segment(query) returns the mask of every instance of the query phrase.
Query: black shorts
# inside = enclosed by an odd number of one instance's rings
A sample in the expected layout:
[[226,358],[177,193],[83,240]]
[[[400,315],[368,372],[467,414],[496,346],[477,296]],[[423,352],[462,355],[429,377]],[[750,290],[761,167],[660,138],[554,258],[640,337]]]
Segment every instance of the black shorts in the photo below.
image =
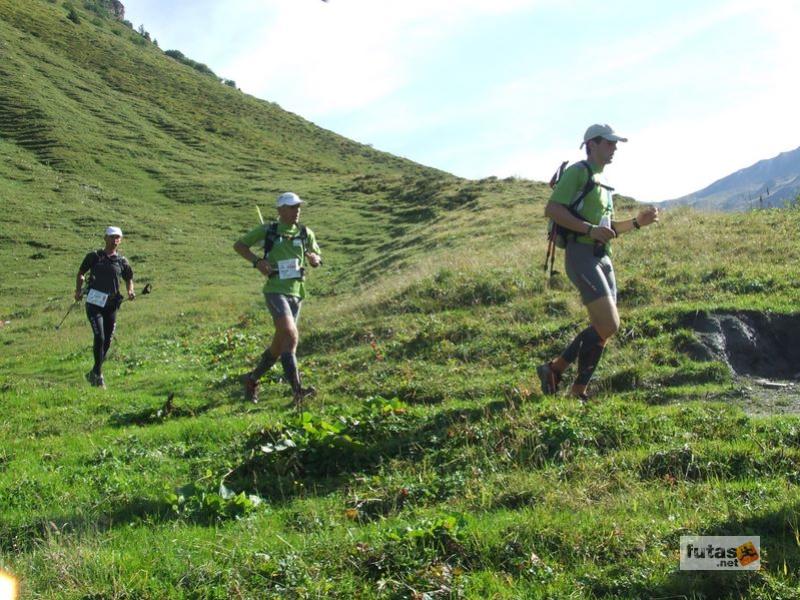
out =
[[583,303],[587,304],[604,296],[609,296],[616,304],[617,290],[613,266],[610,259],[607,255],[600,257],[594,256],[594,246],[574,241],[570,241],[567,245],[565,255],[565,270],[570,280],[579,290]]
[[266,293],[265,298],[268,309],[274,319],[284,315],[291,314],[295,322],[298,323],[302,299],[298,297],[275,293]]

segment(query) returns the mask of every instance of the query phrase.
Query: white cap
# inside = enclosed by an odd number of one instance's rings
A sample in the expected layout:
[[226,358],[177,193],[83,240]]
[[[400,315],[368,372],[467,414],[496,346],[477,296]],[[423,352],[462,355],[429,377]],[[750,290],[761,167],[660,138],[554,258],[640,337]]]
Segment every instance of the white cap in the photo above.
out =
[[105,231],[105,236],[118,236],[122,237],[123,235],[122,231],[119,227],[113,226],[109,226]]
[[277,207],[286,206],[295,206],[303,203],[304,201],[300,199],[298,195],[292,192],[287,192],[278,196],[276,204]]
[[606,124],[593,124],[585,131],[583,142],[580,147],[581,149],[588,141],[597,137],[601,137],[609,141],[617,142],[615,141],[628,142],[627,138],[622,137],[616,134],[610,125]]

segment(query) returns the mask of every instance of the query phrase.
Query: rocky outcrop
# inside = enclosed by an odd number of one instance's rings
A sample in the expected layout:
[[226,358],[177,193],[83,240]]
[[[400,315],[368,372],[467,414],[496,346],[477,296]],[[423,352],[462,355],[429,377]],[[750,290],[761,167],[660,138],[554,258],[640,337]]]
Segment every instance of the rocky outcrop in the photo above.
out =
[[728,365],[733,374],[785,380],[800,378],[800,347],[797,343],[800,333],[800,315],[750,311],[699,313],[689,320],[697,338],[684,344],[683,350],[696,361],[717,360]]
[[107,12],[111,16],[120,21],[124,20],[125,16],[125,8],[120,0],[97,0],[96,4],[102,6]]
[[124,20],[125,14],[125,10],[124,6],[120,0],[110,0],[109,2],[111,11],[115,18],[119,20]]

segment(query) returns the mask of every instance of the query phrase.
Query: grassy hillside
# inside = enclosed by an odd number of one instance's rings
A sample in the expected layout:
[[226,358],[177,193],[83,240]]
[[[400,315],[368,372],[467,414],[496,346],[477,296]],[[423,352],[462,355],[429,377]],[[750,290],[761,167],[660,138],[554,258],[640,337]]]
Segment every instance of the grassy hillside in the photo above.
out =
[[[795,315],[798,295],[797,211],[771,211],[721,216],[671,211],[659,226],[625,236],[615,246],[623,326],[597,373],[597,400],[585,409],[567,397],[543,398],[535,380],[535,366],[565,345],[586,317],[563,274],[546,286],[542,273],[544,184],[514,180],[465,181],[356,144],[175,62],[127,27],[76,5],[77,25],[60,2],[0,0],[0,193],[5,211],[0,234],[0,405],[0,567],[20,577],[25,598],[795,598],[799,593],[800,421],[793,415],[762,415],[761,400],[720,361],[697,360],[695,322],[709,312]],[[327,264],[311,276],[301,324],[300,366],[320,393],[303,416],[292,413],[278,369],[269,374],[259,404],[243,404],[235,378],[253,363],[271,332],[256,273],[231,250],[233,239],[255,224],[255,202],[267,213],[275,194],[290,188],[310,199],[303,218],[319,236]],[[123,245],[141,283],[153,282],[153,294],[124,305],[104,391],[87,387],[82,375],[91,365],[91,333],[80,308],[53,330],[68,308],[78,262],[110,221],[127,232]],[[678,538],[688,534],[761,536],[765,567],[758,573],[678,572]],[[797,410],[789,393],[783,411]]]

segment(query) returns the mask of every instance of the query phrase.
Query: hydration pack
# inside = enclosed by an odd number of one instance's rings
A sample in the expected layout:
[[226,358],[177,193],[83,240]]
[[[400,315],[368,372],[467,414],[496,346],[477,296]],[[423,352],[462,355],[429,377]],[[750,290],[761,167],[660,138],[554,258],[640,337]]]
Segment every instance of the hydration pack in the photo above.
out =
[[265,227],[264,254],[264,259],[266,260],[269,253],[272,249],[276,241],[281,240],[285,238],[290,240],[299,239],[301,240],[303,254],[305,257],[306,251],[306,246],[308,238],[308,234],[307,227],[302,224],[298,224],[299,230],[299,234],[296,236],[285,236],[278,233],[279,222],[274,221]]
[[[556,248],[565,249],[568,237],[576,236],[576,231],[575,233],[549,219],[547,227],[548,251],[548,258],[550,258],[550,253],[549,248],[551,244]],[[578,195],[566,208],[577,218],[584,218],[578,213],[577,208],[588,194],[590,193],[597,184],[594,180],[591,168],[587,161],[584,160],[579,163],[588,171],[589,175],[586,183]],[[549,182],[550,187],[554,188],[562,176],[569,161],[564,161]]]
[[[268,260],[268,254],[272,249],[276,241],[286,239],[291,240],[298,239],[301,241],[302,253],[301,265],[303,264],[307,250],[308,231],[306,226],[302,224],[298,224],[299,232],[297,236],[286,236],[278,233],[279,222],[274,221],[265,227],[264,252],[264,261]],[[300,275],[299,279],[303,280],[305,276],[305,268],[301,266],[300,271]],[[279,275],[275,270],[269,277],[275,277]]]

